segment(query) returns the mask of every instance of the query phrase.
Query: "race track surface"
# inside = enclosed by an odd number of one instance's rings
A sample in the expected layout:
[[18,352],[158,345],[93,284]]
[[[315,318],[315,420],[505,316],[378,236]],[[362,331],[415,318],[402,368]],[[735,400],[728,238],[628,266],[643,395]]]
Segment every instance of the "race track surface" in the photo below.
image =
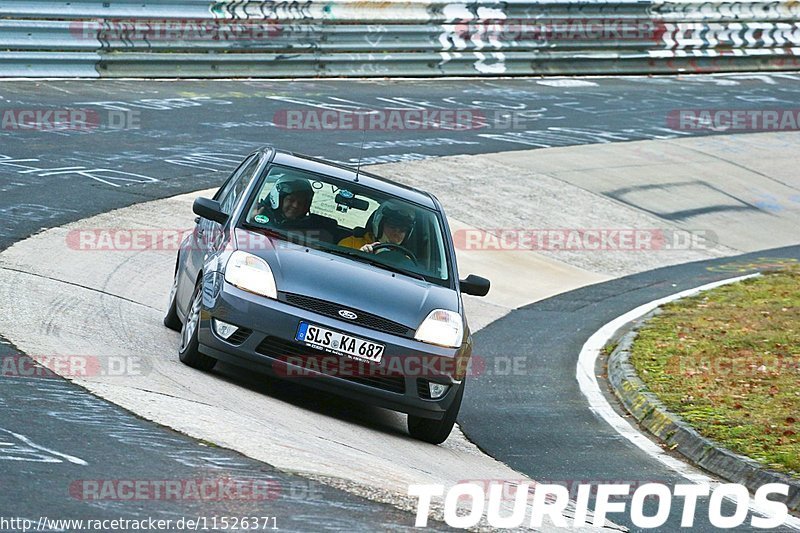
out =
[[[26,131],[4,126],[0,133],[0,251],[37,232],[122,207],[219,185],[247,152],[266,143],[346,163],[395,163],[401,174],[444,156],[646,140],[661,141],[738,132],[669,129],[668,117],[678,109],[770,108],[795,106],[800,88],[795,74],[737,76],[598,78],[575,80],[219,82],[0,82],[0,108],[21,110],[78,108],[92,111],[100,125],[81,131]],[[679,480],[625,442],[590,413],[573,377],[581,343],[602,324],[644,301],[735,274],[706,268],[729,260],[672,267],[595,285],[514,310],[527,302],[645,268],[646,261],[609,261],[597,267],[590,257],[518,256],[525,284],[506,283],[495,300],[467,302],[477,317],[476,353],[489,358],[504,354],[523,354],[534,373],[475,377],[460,421],[467,436],[483,450],[512,468],[484,461],[485,471],[458,472],[445,465],[450,481],[513,475],[512,469],[541,481]],[[303,498],[301,488],[321,488],[330,530],[408,526],[414,516],[275,469],[233,452],[198,446],[195,441],[136,418],[78,388],[56,379],[2,379],[0,426],[52,451],[82,459],[90,469],[51,453],[59,462],[38,464],[37,453],[15,441],[24,459],[0,474],[3,483],[19,487],[28,505],[15,513],[35,518],[47,511],[54,516],[191,515],[199,511],[196,502],[92,502],[63,493],[78,479],[186,478],[201,472],[232,477],[256,470]],[[21,283],[4,287],[6,309],[26,311],[15,290],[25,284],[48,305],[46,321],[22,313],[20,323],[0,326],[0,335],[12,330],[23,344],[83,354],[82,331],[67,330],[77,324],[119,348],[128,339],[138,338],[160,380],[157,388],[138,382],[127,406],[155,421],[173,417],[188,424],[181,430],[201,439],[189,426],[209,425],[225,411],[204,410],[202,420],[192,421],[193,401],[202,412],[210,401],[196,385],[212,383],[178,366],[169,346],[178,342],[157,326],[171,253],[146,261],[126,260],[97,280],[91,269],[59,271],[59,255],[44,247],[34,268],[5,265],[4,275]],[[418,445],[402,467],[414,470],[413,456],[430,452],[403,435],[401,417],[374,409],[359,414],[336,398],[318,394],[311,399],[294,384],[266,384],[229,367],[212,379],[235,405],[257,418],[258,406],[284,404],[310,424],[355,426],[376,469],[389,447],[373,454],[370,445]],[[370,131],[281,128],[282,112],[297,111],[365,110],[469,110],[498,123],[466,130],[438,129]],[[632,178],[618,174],[591,181],[578,166],[557,178],[592,199],[680,227],[691,227],[693,216],[716,213],[702,211],[671,219],[653,206],[666,201],[645,188],[634,202],[620,186],[616,198],[605,194],[606,186]],[[767,240],[786,241],[795,211],[770,211],[797,191],[796,183],[779,184],[781,197],[731,209],[749,216],[772,216],[775,228]],[[320,513],[313,498],[301,504],[281,497],[268,507],[293,530],[318,530]],[[759,249],[757,235],[724,236],[717,250],[682,256],[692,261]],[[478,458],[477,450],[456,432],[438,454]],[[499,255],[496,264],[477,254],[468,263],[493,272],[508,264],[512,254]],[[251,431],[248,455],[275,464],[259,452],[259,438],[273,430],[265,426]],[[480,171],[490,159],[480,159],[465,178],[488,182],[487,195],[503,196]],[[188,201],[181,212],[158,212],[164,221],[191,222]],[[233,510],[224,501],[216,514],[243,514],[259,507],[251,502]],[[285,447],[293,429],[288,421],[269,446]],[[246,423],[221,439],[236,448],[247,429]],[[546,151],[555,170],[570,159],[569,152]],[[665,204],[674,208],[694,192],[670,191]],[[448,191],[442,178],[442,202],[458,204],[458,190]],[[107,422],[83,423],[87,409],[109,417]],[[3,344],[4,357],[18,361],[26,356]],[[476,224],[467,215],[449,207],[459,223]],[[797,257],[796,248],[769,253],[774,257]],[[147,322],[141,332],[124,311]],[[105,384],[103,395],[113,396],[121,387]],[[681,256],[674,255],[651,264],[677,263]],[[725,227],[725,211],[709,227]],[[185,394],[164,389],[171,379]],[[518,163],[522,168],[535,158],[525,153]],[[126,450],[129,463],[118,464],[120,449]],[[133,224],[151,224],[142,213]],[[361,485],[345,488],[368,496]],[[387,495],[375,498],[403,506]],[[628,526],[623,515],[609,517]],[[398,476],[394,490],[409,478]],[[343,442],[324,444],[331,451]],[[179,404],[184,411],[164,411]],[[27,322],[36,332],[19,327]]]
[[[686,479],[665,467],[624,438],[587,408],[587,402],[575,378],[578,355],[587,339],[605,324],[642,304],[712,282],[800,261],[800,245],[714,260],[678,265],[641,273],[571,291],[515,310],[477,333],[475,351],[490,360],[511,353],[524,354],[525,373],[479,376],[480,386],[473,387],[460,417],[460,424],[466,435],[486,452],[517,470],[539,480],[572,485],[576,483],[628,483],[635,487],[652,481],[665,484],[688,483]],[[692,531],[717,531],[708,523],[707,498],[698,503],[697,521]],[[680,530],[681,507],[674,506],[665,530]],[[620,513],[610,518],[635,531],[633,524]],[[604,374],[603,361],[599,361],[594,373]],[[615,407],[618,403],[608,391],[609,402]],[[740,526],[737,531],[760,531]]]
[[[26,377],[3,376],[0,406],[3,414],[0,426],[0,461],[4,496],[0,502],[0,516],[24,518],[39,526],[42,517],[51,521],[41,530],[80,530],[55,521],[71,519],[115,520],[171,520],[173,531],[179,519],[190,520],[210,527],[214,517],[237,517],[258,517],[258,525],[303,532],[357,530],[367,523],[382,531],[406,531],[410,515],[389,505],[375,503],[304,477],[289,475],[268,465],[223,448],[216,447],[151,424],[49,372]],[[28,357],[4,344],[0,344],[0,365],[5,370],[30,365]],[[429,527],[447,532],[452,529],[432,521]],[[134,492],[136,482],[146,487]]]
[[[0,130],[0,168],[2,172],[0,218],[0,249],[34,232],[125,205],[214,186],[253,148],[267,143],[341,162],[371,164],[417,160],[428,157],[691,136],[701,134],[723,134],[727,131],[671,129],[667,121],[670,114],[682,109],[744,108],[756,110],[795,106],[800,94],[799,74],[696,76],[521,80],[305,81],[70,81],[0,82],[0,109],[15,111],[86,110],[90,127],[46,131],[15,127],[10,118]],[[417,111],[463,110],[485,116],[488,126],[456,131],[438,128],[367,130],[365,136],[358,130],[288,129],[274,125],[291,109],[305,112],[382,110]],[[302,127],[314,128],[315,122],[304,121]]]

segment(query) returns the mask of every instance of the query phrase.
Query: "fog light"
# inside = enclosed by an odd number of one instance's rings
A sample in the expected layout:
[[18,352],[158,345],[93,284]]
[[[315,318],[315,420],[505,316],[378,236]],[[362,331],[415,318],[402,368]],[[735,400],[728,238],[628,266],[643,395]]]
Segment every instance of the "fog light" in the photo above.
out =
[[220,337],[226,340],[232,336],[239,328],[233,325],[222,321],[217,319],[213,319],[212,321],[215,333]]
[[437,383],[429,382],[429,389],[430,395],[432,399],[436,399],[440,398],[445,395],[449,388],[449,385],[441,384]]

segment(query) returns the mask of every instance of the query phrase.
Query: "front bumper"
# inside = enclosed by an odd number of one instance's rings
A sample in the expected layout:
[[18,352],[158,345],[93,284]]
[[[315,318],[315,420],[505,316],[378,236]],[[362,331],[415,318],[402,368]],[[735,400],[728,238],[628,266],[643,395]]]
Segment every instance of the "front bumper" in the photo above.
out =
[[[441,419],[455,397],[469,357],[463,349],[449,349],[422,343],[413,339],[378,331],[243,291],[217,278],[215,287],[206,289],[198,334],[201,352],[223,361],[257,370],[366,403],[426,418]],[[385,351],[380,365],[351,360],[343,356],[328,354],[294,341],[301,320],[385,345]],[[213,317],[241,328],[228,342],[219,337],[212,329]],[[427,393],[429,381],[451,385],[442,398],[431,399]]]

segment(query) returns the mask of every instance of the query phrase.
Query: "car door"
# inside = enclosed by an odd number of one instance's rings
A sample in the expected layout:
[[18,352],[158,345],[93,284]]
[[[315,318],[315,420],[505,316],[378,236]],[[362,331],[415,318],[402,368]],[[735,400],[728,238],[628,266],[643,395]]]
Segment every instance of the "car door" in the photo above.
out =
[[[198,216],[195,220],[195,227],[188,244],[188,249],[184,251],[184,276],[178,280],[177,302],[184,303],[180,309],[182,317],[184,315],[200,272],[209,253],[213,252],[220,243],[223,233],[223,226],[216,222]],[[237,202],[241,197],[259,165],[260,158],[257,153],[247,158],[231,175],[212,198],[220,203],[222,211],[230,216]]]

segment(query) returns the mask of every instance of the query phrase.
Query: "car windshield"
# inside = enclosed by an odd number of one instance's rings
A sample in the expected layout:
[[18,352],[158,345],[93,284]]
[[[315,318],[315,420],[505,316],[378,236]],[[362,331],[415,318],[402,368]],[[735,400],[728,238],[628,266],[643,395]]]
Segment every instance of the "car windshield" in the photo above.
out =
[[435,211],[357,184],[288,167],[272,166],[247,210],[244,223],[250,229],[268,231],[274,235],[328,252],[442,285],[448,285],[449,271],[441,222]]

